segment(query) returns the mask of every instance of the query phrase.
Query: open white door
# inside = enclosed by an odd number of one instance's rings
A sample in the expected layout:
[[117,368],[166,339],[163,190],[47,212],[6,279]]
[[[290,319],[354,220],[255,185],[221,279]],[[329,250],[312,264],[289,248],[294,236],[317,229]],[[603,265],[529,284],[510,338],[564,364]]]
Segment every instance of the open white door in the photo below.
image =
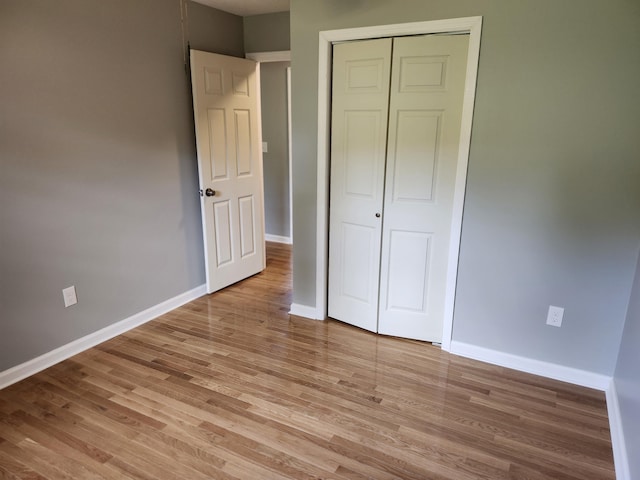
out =
[[196,136],[206,268],[207,291],[211,293],[257,273],[265,268],[263,180],[260,125],[258,75],[257,63],[251,60],[192,50],[191,55],[191,68]]

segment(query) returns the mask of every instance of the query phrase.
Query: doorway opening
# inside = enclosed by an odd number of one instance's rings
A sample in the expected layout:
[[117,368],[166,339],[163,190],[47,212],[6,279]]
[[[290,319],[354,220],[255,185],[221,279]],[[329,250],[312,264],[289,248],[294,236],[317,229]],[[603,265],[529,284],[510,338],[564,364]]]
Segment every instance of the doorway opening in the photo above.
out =
[[272,242],[293,244],[292,205],[292,165],[291,142],[291,82],[290,51],[248,52],[245,57],[260,63],[260,77],[262,122],[263,162],[265,201],[265,239]]

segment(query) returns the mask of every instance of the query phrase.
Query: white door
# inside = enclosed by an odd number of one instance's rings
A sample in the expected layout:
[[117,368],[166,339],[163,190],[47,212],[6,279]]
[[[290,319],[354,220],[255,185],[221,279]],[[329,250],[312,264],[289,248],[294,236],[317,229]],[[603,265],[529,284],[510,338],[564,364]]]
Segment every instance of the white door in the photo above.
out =
[[207,291],[211,293],[259,272],[265,268],[263,182],[259,108],[258,71],[256,61],[191,50],[191,68],[203,228],[205,252]]
[[[388,59],[392,39],[337,45],[334,49],[333,107],[332,122],[329,285],[329,316],[379,333],[431,341],[441,341],[450,231],[466,65],[468,35],[458,36],[424,36],[393,39],[393,59]],[[340,73],[343,68],[340,51],[348,47],[354,51],[350,64],[364,66],[377,60],[387,63],[390,70],[380,67],[383,79],[392,78],[387,92],[381,90],[375,99],[353,92],[357,109],[343,99],[341,82],[350,80],[350,73]],[[357,134],[351,134],[347,119],[356,116],[371,118],[384,110],[379,104],[384,97],[388,106],[387,118],[380,121],[383,126],[384,143],[379,145],[378,121],[359,122]],[[377,72],[369,65],[369,71],[361,70],[363,82],[373,90]],[[378,48],[360,57],[356,54],[360,44]],[[359,191],[344,185],[360,185]],[[357,169],[351,166],[355,157]],[[387,157],[379,159],[380,151]]]
[[371,331],[377,331],[378,297],[385,157],[392,39],[382,39],[334,45],[333,76],[330,206],[329,273],[328,310],[329,316]]
[[430,35],[394,39],[384,207],[378,331],[383,334],[437,342],[442,342],[446,279],[449,255],[450,235],[468,47],[468,35]]

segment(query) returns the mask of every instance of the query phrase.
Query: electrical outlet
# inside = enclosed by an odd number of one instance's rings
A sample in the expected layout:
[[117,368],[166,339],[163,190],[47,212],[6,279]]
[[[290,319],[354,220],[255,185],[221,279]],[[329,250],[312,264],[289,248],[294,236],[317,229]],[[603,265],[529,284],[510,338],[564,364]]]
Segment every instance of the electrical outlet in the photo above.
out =
[[69,307],[78,303],[77,298],[75,287],[76,286],[71,286],[62,290],[64,301],[65,308]]
[[262,142],[262,152],[264,153],[268,153],[268,142]]
[[546,324],[557,327],[561,327],[564,312],[564,308],[559,307],[551,305],[549,307],[547,319]]

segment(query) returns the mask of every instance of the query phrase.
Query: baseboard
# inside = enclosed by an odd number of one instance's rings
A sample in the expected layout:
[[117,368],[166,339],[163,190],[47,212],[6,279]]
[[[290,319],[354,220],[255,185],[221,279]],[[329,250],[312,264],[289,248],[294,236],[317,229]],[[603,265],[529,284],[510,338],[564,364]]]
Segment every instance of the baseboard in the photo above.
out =
[[23,379],[35,374],[51,366],[114,337],[126,332],[206,294],[206,286],[202,285],[183,293],[134,315],[74,341],[26,362],[11,368],[0,373],[0,390]]
[[605,392],[611,436],[616,476],[616,480],[631,480],[631,476],[629,467],[627,451],[623,429],[623,425],[616,388],[614,379],[612,380]]
[[285,244],[292,244],[292,240],[291,237],[280,236],[276,235],[269,234],[265,234],[265,240],[267,241]]
[[324,318],[319,318],[319,316],[316,308],[310,306],[292,303],[290,309],[289,314],[298,316],[314,320],[324,320]]
[[450,352],[454,354],[513,369],[558,380],[603,391],[608,389],[612,378],[605,375],[550,363],[494,350],[457,341],[452,341]]

